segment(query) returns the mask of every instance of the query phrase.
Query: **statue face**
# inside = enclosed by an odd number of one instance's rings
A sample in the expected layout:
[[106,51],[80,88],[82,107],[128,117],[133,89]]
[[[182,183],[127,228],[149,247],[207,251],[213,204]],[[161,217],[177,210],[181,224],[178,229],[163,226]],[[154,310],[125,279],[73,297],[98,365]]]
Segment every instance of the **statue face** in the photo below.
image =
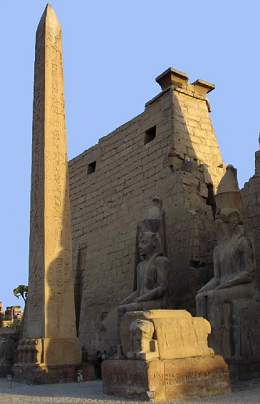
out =
[[241,221],[240,214],[236,209],[232,209],[224,208],[226,209],[221,209],[217,212],[215,221],[217,233],[220,234],[222,233],[223,235],[229,233],[230,237],[231,236],[235,228],[239,225]]
[[229,213],[230,210],[228,209],[222,208],[218,208],[216,212],[216,221],[219,220],[227,221]]
[[144,232],[139,240],[138,248],[139,246],[139,254],[144,257],[152,255],[155,249],[155,247],[154,234],[150,232]]

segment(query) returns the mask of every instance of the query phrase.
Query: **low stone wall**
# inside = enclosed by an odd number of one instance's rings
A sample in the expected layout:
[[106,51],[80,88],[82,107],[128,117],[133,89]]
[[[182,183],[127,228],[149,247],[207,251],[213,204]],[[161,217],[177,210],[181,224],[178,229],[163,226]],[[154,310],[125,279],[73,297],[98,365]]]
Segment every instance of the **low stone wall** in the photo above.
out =
[[1,328],[0,329],[0,377],[4,377],[9,373],[11,372],[12,368],[15,358],[17,342],[19,337],[19,327],[3,327]]

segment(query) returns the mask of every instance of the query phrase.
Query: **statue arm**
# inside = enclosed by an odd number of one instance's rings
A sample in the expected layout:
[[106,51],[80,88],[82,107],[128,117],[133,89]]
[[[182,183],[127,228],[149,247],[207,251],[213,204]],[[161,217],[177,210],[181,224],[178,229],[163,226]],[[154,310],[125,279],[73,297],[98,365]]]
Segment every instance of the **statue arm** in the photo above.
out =
[[136,299],[138,295],[138,291],[136,290],[134,291],[119,303],[121,304],[119,305],[126,304],[133,302]]
[[156,261],[157,273],[157,286],[146,293],[137,298],[136,301],[139,302],[153,300],[155,300],[163,296],[167,290],[169,266],[169,262],[167,258],[165,257],[158,257]]
[[238,285],[249,283],[252,281],[252,275],[246,271],[244,271],[239,274],[235,275],[232,279],[218,286],[216,289],[222,289],[227,288]]
[[241,243],[240,247],[241,255],[241,265],[243,269],[242,272],[245,272],[248,276],[250,282],[253,278],[255,267],[254,262],[255,264],[254,257],[253,248],[250,242],[247,238],[244,238]]
[[217,247],[215,247],[213,253],[213,257],[214,273],[214,277],[218,283],[219,281],[220,283],[221,274],[219,260],[218,256],[218,252]]

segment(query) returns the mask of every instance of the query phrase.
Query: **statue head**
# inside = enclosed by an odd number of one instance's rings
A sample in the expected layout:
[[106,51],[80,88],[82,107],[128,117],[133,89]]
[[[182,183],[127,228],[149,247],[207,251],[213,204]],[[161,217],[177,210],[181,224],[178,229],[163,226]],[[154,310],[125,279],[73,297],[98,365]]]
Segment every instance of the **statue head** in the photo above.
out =
[[138,245],[139,251],[140,256],[145,258],[151,256],[155,253],[159,253],[161,249],[160,237],[158,233],[155,233],[148,231],[141,233],[139,239]]
[[227,237],[231,237],[238,228],[240,228],[243,223],[240,211],[238,209],[230,208],[223,208],[218,210],[217,209],[215,222],[216,224],[217,235],[224,238]]
[[143,338],[150,339],[152,338],[154,331],[154,327],[152,322],[148,320],[141,319],[137,319],[131,323],[130,326],[130,332],[132,332],[134,334],[140,334]]
[[133,351],[144,351],[149,352],[150,350],[150,342],[153,337],[154,331],[154,326],[152,322],[147,320],[141,319],[137,319],[131,323],[130,328],[130,333],[132,334],[133,340]]

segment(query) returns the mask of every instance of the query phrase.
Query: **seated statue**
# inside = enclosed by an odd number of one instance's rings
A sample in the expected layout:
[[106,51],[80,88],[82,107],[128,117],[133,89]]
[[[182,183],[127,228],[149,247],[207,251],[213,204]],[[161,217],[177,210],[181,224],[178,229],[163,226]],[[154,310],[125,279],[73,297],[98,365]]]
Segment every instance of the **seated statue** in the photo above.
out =
[[241,355],[241,335],[243,335],[241,325],[241,311],[243,307],[247,307],[254,297],[255,289],[254,285],[255,263],[252,243],[245,233],[241,218],[240,211],[234,208],[223,208],[217,212],[216,219],[217,244],[213,252],[214,277],[203,287],[199,291],[196,297],[196,303],[197,315],[203,316],[209,320],[212,327],[212,332],[209,339],[211,345],[215,351],[220,353],[226,358],[239,358]]
[[217,244],[214,250],[213,256],[214,270],[214,277],[203,287],[199,290],[198,295],[199,295],[214,289],[216,290],[233,287],[238,285],[250,283],[253,279],[254,273],[254,257],[252,244],[245,234],[239,210],[231,208],[226,208],[218,210],[216,217]]
[[137,267],[137,289],[133,292],[120,303],[119,308],[119,318],[126,312],[131,311],[136,311],[153,309],[166,308],[167,288],[167,284],[169,268],[169,261],[167,257],[161,255],[161,251],[160,238],[158,233],[154,233],[150,231],[145,231],[139,235],[138,248],[141,259]]

